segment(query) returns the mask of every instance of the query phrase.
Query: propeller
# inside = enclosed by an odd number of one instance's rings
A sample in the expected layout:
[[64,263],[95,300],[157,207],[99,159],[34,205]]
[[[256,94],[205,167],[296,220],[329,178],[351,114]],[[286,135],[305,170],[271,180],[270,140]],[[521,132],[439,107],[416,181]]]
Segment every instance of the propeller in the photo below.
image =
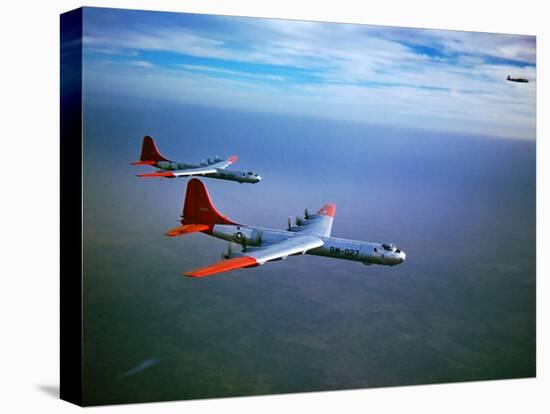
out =
[[292,229],[292,216],[288,216],[288,231],[291,231]]
[[300,216],[296,216],[295,223],[298,226],[300,226],[303,222],[301,217]]
[[304,217],[306,220],[309,219],[309,214],[307,206],[304,211]]
[[200,164],[201,166],[205,166],[206,165],[206,161],[207,160],[203,159]]

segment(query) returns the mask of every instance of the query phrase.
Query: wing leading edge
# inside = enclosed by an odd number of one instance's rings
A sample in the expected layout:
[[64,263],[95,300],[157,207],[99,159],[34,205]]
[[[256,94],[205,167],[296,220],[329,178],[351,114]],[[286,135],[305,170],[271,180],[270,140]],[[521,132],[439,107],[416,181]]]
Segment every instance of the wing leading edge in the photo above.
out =
[[246,267],[252,267],[263,264],[269,261],[280,259],[284,259],[291,255],[300,254],[304,254],[309,250],[322,246],[325,243],[319,238],[312,235],[299,236],[291,237],[287,239],[261,247],[256,247],[247,249],[246,255],[218,262],[208,266],[192,270],[185,273],[186,276],[195,277],[201,277]]
[[207,168],[197,168],[185,170],[169,171],[156,172],[154,173],[138,174],[138,177],[147,178],[153,178],[164,177],[171,178],[189,176],[205,175],[215,173],[217,172],[216,168],[209,167]]

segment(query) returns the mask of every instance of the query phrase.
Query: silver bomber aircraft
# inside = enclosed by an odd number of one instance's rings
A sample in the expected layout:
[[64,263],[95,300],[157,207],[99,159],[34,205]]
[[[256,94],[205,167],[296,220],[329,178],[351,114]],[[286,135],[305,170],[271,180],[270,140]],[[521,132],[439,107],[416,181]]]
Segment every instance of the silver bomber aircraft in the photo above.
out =
[[[197,278],[232,270],[257,266],[272,261],[285,259],[289,256],[307,254],[357,261],[367,265],[376,264],[393,266],[405,262],[406,253],[393,244],[367,242],[331,237],[331,232],[336,206],[332,204],[327,204],[314,214],[309,214],[306,208],[303,217],[296,218],[295,226],[289,217],[287,230],[282,230],[251,226],[236,223],[219,213],[212,202],[205,185],[199,180],[194,178],[188,182],[184,203],[181,225],[164,234],[172,237],[199,232],[231,242],[223,260],[208,266],[188,271],[184,275]],[[231,246],[236,243],[240,248],[240,252],[232,252]]]
[[148,165],[158,168],[156,172],[152,173],[138,174],[137,177],[148,178],[174,178],[181,177],[200,176],[235,181],[241,183],[257,183],[262,180],[259,175],[252,172],[245,172],[226,169],[236,161],[238,157],[234,155],[223,161],[217,157],[204,160],[198,165],[184,163],[171,161],[161,155],[153,139],[149,136],[145,136],[143,140],[141,153],[139,161],[131,163],[131,165]]

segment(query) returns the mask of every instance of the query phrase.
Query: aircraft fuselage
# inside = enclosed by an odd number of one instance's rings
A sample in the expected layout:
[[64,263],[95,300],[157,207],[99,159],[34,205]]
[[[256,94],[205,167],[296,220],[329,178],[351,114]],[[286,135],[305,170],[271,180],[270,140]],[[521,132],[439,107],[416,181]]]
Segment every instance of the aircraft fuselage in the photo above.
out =
[[[215,178],[234,181],[241,183],[256,183],[261,181],[261,177],[252,172],[246,172],[234,170],[215,168],[217,172],[203,175],[210,178]],[[209,165],[198,165],[169,161],[158,161],[153,165],[160,170],[165,171],[173,171],[191,169],[204,167]],[[170,179],[174,177],[166,177]]]
[[[367,265],[374,264],[394,266],[406,260],[406,254],[398,248],[390,244],[375,243],[339,238],[318,236],[324,242],[323,246],[307,251],[306,254],[356,261]],[[237,257],[246,253],[246,248],[260,246],[273,243],[303,234],[299,231],[285,230],[239,225],[216,224],[208,234],[221,239],[242,245],[244,250],[242,254],[234,254],[230,256]]]

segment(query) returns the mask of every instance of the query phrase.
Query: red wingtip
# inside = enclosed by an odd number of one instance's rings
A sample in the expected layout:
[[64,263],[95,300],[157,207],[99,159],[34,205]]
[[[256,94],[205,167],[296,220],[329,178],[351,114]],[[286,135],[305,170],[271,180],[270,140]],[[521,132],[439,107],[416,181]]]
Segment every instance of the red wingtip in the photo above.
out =
[[229,157],[228,161],[232,163],[235,163],[238,159],[239,157],[236,155],[231,155],[233,156]]
[[331,203],[332,204],[327,204],[322,207],[316,214],[318,215],[322,215],[332,217],[336,216],[335,215],[336,205]]
[[155,173],[139,174],[138,173],[137,177],[148,178],[163,177],[172,178],[176,176],[173,173],[169,172],[159,172]]
[[221,261],[208,266],[192,270],[183,274],[186,276],[197,278],[208,276],[214,274],[233,270],[241,268],[250,267],[256,266],[258,263],[256,259],[252,257],[248,256],[243,256]]

